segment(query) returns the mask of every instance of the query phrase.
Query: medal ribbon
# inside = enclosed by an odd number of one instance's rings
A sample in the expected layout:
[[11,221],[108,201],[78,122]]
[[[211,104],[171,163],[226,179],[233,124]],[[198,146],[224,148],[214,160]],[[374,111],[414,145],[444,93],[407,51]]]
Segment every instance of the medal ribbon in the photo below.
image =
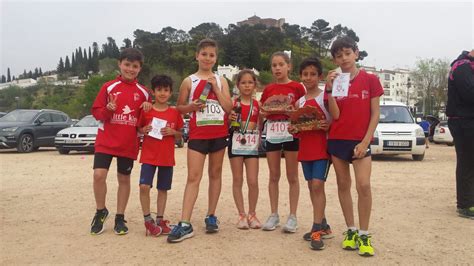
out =
[[247,130],[251,115],[252,115],[253,107],[253,99],[251,99],[250,106],[250,108],[248,116],[245,124],[243,130],[241,126],[241,128],[240,133],[244,135],[246,131]]

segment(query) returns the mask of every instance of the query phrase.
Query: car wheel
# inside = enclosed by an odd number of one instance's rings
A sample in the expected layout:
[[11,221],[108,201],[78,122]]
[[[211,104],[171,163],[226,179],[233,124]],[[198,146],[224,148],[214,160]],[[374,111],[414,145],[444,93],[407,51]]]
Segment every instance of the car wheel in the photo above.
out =
[[61,154],[69,154],[70,150],[62,149],[58,149],[58,152]]
[[424,158],[425,154],[420,154],[422,155],[412,155],[413,160],[418,161],[422,161]]
[[454,146],[454,143],[447,143],[448,146]]
[[20,136],[17,148],[17,151],[21,153],[28,153],[33,151],[34,149],[34,140],[32,135],[30,134],[24,134]]

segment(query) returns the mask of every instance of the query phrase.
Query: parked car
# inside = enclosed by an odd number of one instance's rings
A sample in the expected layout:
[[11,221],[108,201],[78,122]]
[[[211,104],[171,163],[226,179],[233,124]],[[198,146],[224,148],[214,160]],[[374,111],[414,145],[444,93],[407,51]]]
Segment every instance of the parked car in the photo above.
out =
[[434,143],[444,143],[448,145],[448,146],[452,146],[454,145],[454,141],[452,136],[448,127],[447,121],[442,121],[440,122],[439,122],[435,129],[434,133],[433,138]]
[[183,138],[184,142],[187,142],[189,138],[189,119],[184,119],[184,125],[182,130],[183,134]]
[[99,122],[91,115],[89,115],[84,117],[76,123],[71,127],[62,130],[58,132],[55,138],[55,146],[60,154],[68,154],[71,150],[82,151],[87,151],[94,152],[94,146],[98,130]]
[[2,117],[7,113],[4,112],[0,112],[0,118]]
[[421,161],[424,159],[425,149],[425,138],[423,130],[415,121],[409,109],[405,104],[398,102],[387,101],[380,104],[380,118],[379,123],[374,133],[374,137],[370,146],[372,155],[385,154],[411,154],[414,161]]
[[59,131],[70,126],[72,122],[68,115],[60,111],[47,109],[39,110],[16,109],[8,113],[4,116],[0,118],[0,148],[16,148],[19,152],[26,153],[40,148],[38,147],[54,147],[54,138]]

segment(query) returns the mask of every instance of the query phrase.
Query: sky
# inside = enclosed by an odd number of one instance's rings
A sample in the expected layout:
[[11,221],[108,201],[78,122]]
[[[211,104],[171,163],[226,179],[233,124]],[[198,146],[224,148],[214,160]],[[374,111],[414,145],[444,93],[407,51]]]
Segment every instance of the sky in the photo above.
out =
[[453,60],[463,50],[473,49],[474,45],[473,1],[456,2],[452,1],[306,1],[255,0],[227,1],[133,1],[76,1],[72,0],[54,1],[10,1],[0,0],[0,51],[0,74],[6,75],[8,66],[15,77],[38,66],[44,71],[55,69],[60,58],[71,54],[77,47],[88,48],[94,41],[101,45],[110,35],[120,47],[124,38],[133,39],[133,32],[138,29],[157,33],[167,26],[188,31],[193,27],[206,22],[215,22],[223,28],[256,15],[262,18],[285,18],[287,23],[308,27],[317,19],[325,19],[332,26],[339,24],[353,29],[360,38],[359,48],[368,52],[368,57],[361,62],[363,65],[376,67],[377,69],[414,68],[417,60],[428,58]]

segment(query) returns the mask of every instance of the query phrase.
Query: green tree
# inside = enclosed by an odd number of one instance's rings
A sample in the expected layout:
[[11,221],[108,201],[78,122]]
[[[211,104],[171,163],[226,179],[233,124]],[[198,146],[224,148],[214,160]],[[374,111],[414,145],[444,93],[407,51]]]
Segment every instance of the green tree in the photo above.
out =
[[10,74],[10,68],[7,68],[7,82],[11,82],[12,80]]
[[71,71],[71,65],[69,59],[69,58],[70,57],[66,56],[64,67],[64,71]]
[[328,22],[323,19],[319,19],[315,21],[314,21],[311,27],[311,40],[313,44],[317,47],[317,53],[320,58],[322,56],[320,55],[325,55],[325,49],[324,49],[331,41],[333,37],[333,33],[331,27],[329,27],[329,22]]
[[7,79],[5,75],[3,75],[2,74],[0,83],[6,83],[6,81]]

